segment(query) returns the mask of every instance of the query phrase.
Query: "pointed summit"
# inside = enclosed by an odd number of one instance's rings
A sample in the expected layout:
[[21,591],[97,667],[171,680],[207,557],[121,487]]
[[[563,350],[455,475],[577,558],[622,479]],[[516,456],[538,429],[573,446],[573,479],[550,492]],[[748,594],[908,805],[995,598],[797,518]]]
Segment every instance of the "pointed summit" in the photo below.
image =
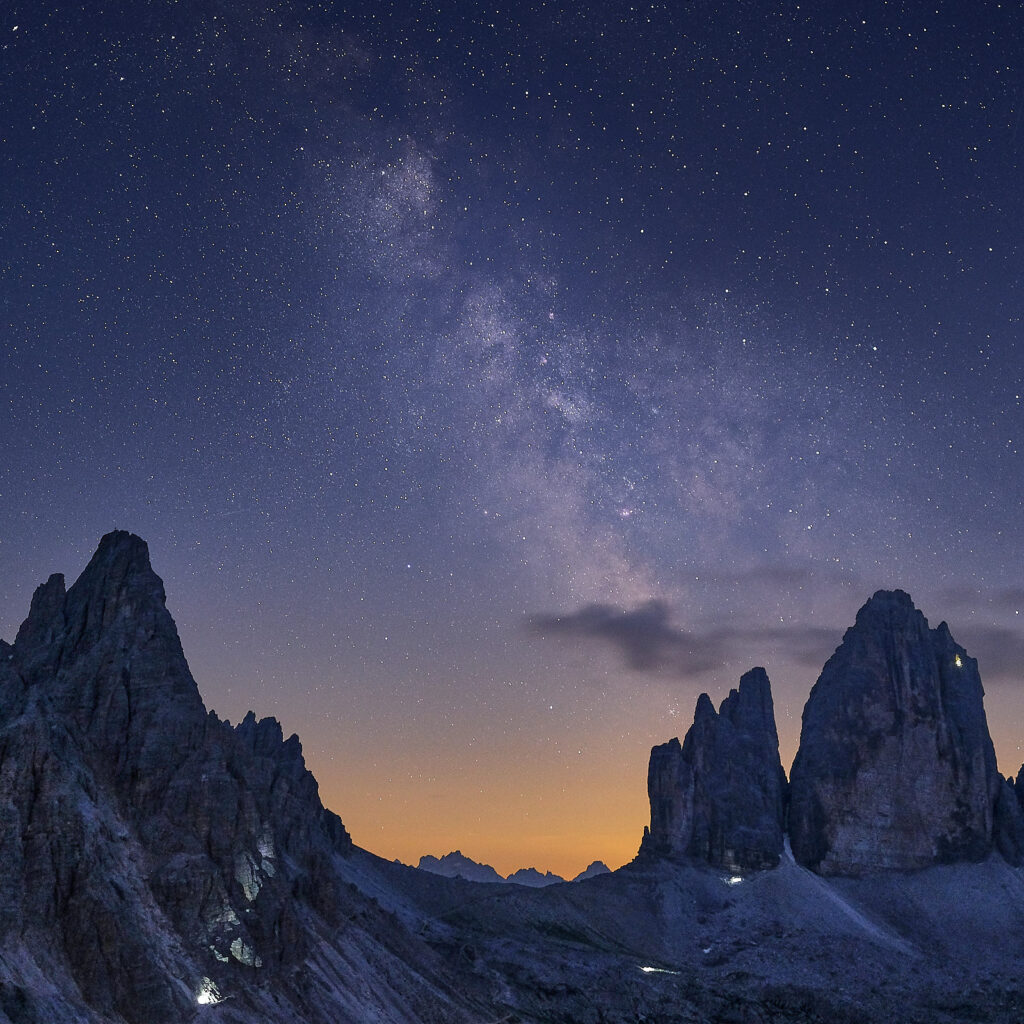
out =
[[769,679],[763,668],[755,668],[743,676],[737,689],[731,690],[716,713],[708,694],[701,694],[696,705],[694,721],[681,746],[677,738],[652,749],[648,779],[652,823],[640,852],[669,857],[689,856],[730,871],[757,870],[776,866],[783,847],[785,776],[781,766]]
[[109,564],[119,562],[127,567],[133,567],[138,571],[151,571],[149,552],[147,543],[140,537],[128,531],[120,530],[112,530],[101,538],[92,561]]
[[954,640],[945,624],[933,630],[905,592],[878,591],[862,608],[812,690],[804,710],[800,745],[791,776],[790,833],[796,860],[824,874],[855,875],[882,869],[913,870],[943,861],[981,859],[991,848],[994,809],[1000,783],[983,705],[983,691],[976,663]]
[[908,618],[923,617],[913,604],[913,600],[908,593],[900,589],[889,590],[877,590],[859,610],[856,617],[856,621],[867,620],[890,619],[896,621]]
[[171,770],[172,752],[190,744],[205,727],[206,711],[188,667],[174,623],[166,607],[163,583],[151,567],[147,545],[138,537],[122,530],[107,534],[74,585],[65,593],[63,576],[55,573],[34,595],[29,616],[19,630],[13,649],[13,662],[24,685],[43,694],[54,709],[72,723],[97,756],[103,772],[133,788],[164,785]]
[[102,632],[112,626],[117,620],[142,619],[155,626],[158,619],[164,628],[170,620],[165,607],[165,595],[162,581],[152,569],[147,545],[141,538],[124,531],[114,531],[104,536],[90,562],[67,594],[66,620],[77,644],[90,644],[96,642]]

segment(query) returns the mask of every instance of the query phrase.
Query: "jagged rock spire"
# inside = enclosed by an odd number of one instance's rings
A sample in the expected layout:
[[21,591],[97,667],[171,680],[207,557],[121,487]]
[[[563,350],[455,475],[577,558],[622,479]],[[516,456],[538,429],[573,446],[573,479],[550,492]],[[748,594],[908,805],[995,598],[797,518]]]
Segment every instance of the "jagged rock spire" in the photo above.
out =
[[693,724],[681,745],[677,738],[652,749],[648,778],[652,822],[640,853],[671,857],[692,857],[732,872],[775,867],[783,847],[785,777],[780,761],[770,682],[764,668],[756,668],[745,674],[716,712],[707,693],[698,697]]

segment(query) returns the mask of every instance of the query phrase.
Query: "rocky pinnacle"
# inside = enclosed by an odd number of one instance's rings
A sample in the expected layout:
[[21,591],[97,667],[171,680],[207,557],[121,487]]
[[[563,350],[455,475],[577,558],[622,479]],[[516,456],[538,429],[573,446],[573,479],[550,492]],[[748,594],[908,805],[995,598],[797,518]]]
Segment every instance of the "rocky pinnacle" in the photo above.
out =
[[804,709],[800,745],[791,774],[790,835],[795,859],[822,874],[856,875],[878,870],[912,870],[943,862],[982,859],[992,847],[994,809],[1003,780],[999,777],[983,705],[983,691],[976,662],[953,639],[945,622],[932,630],[906,593],[878,591],[861,609],[813,688]]
[[733,872],[775,867],[783,847],[785,776],[781,766],[769,679],[763,668],[755,668],[743,676],[737,689],[732,690],[716,713],[708,695],[702,694],[697,703],[694,721],[681,746],[677,738],[652,749],[648,778],[651,807],[651,825],[640,852],[669,857],[691,857]]

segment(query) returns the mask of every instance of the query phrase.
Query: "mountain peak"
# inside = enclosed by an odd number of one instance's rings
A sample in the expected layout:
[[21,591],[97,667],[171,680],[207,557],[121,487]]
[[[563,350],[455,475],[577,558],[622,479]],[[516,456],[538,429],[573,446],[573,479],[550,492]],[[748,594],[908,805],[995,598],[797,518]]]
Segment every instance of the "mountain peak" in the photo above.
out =
[[[65,593],[64,576],[54,573],[34,594],[29,615],[18,632],[13,649],[14,661],[23,684],[44,693],[53,708],[74,724],[99,758],[101,771],[128,784],[128,780],[161,779],[172,770],[164,755],[188,746],[205,727],[206,711],[185,659],[173,619],[166,607],[163,582],[151,567],[147,543],[127,531],[108,532],[76,582]],[[148,772],[140,772],[139,757]]]
[[165,607],[165,595],[162,582],[152,569],[147,544],[140,538],[125,531],[114,531],[104,536],[86,567],[70,589],[65,591],[64,574],[54,574],[34,592],[29,614],[19,630],[14,645],[17,661],[26,676],[48,675],[60,663],[67,663],[76,652],[88,649],[111,633],[116,622],[121,622],[120,630],[140,634],[172,634],[177,642],[176,630]]
[[575,876],[572,880],[574,882],[584,881],[590,878],[605,874],[610,874],[610,870],[604,862],[600,860],[595,860],[589,864],[586,868]]
[[942,861],[981,859],[991,850],[992,810],[999,781],[983,705],[983,692],[976,662],[953,640],[945,623],[933,631],[905,591],[879,591],[863,606],[813,688],[804,710],[800,747],[792,769],[790,823],[793,852],[798,861],[825,874],[856,874],[881,869],[914,870]]
[[710,697],[707,693],[701,693],[698,698],[695,709],[694,722],[705,721],[714,721],[718,716]]
[[113,530],[104,535],[100,540],[94,559],[111,561],[123,559],[131,564],[136,564],[142,571],[151,569],[148,546],[142,538],[128,531],[122,530]]
[[134,596],[148,596],[162,606],[166,601],[162,582],[152,569],[147,543],[140,538],[126,531],[113,531],[102,538],[94,554],[76,582],[68,593],[69,603],[82,604],[100,602],[103,620],[108,623],[115,613],[117,604],[130,594]]
[[875,592],[863,607],[866,608],[877,605],[888,605],[915,608],[914,603],[909,593],[899,588],[895,588],[891,590],[880,589]]
[[876,591],[859,610],[854,624],[861,627],[882,622],[906,622],[912,620],[920,620],[927,628],[927,622],[922,613],[918,610],[909,594],[900,589]]
[[[319,914],[324,928],[336,926],[340,895],[330,864],[352,847],[341,820],[322,807],[315,779],[306,769],[297,737],[284,741],[278,721],[247,716],[237,730],[207,712],[188,667],[145,542],[124,530],[108,534],[74,585],[65,593],[63,576],[55,575],[39,588],[13,648],[1,647],[0,678],[5,699],[0,707],[0,767],[7,813],[0,825],[5,874],[0,880],[0,930],[17,931],[23,921],[62,920],[59,938],[82,992],[119,1019],[144,1022],[190,1019],[195,992],[237,984],[236,970],[272,969],[299,962],[314,938],[300,921]],[[181,963],[183,940],[199,951],[193,961]]]
[[759,665],[745,672],[739,682],[738,691],[741,695],[746,694],[762,703],[766,696],[770,701],[771,693],[770,681],[765,669]]
[[744,674],[741,678],[737,689],[731,691],[720,707],[720,714],[732,723],[737,730],[756,734],[761,733],[774,740],[776,747],[778,742],[770,680],[765,669],[761,667],[755,667]]
[[417,867],[421,870],[451,878],[457,877],[476,882],[502,882],[506,880],[490,865],[480,863],[466,856],[459,850],[454,850],[439,858],[429,855],[421,856]]

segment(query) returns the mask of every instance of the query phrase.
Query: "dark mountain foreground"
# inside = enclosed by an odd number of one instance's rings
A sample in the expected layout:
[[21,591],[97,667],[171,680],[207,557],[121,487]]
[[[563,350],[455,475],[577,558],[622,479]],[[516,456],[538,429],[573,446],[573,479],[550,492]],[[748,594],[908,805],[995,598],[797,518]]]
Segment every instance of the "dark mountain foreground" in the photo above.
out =
[[717,712],[703,697],[690,735],[655,749],[651,769],[652,824],[636,861],[619,871],[538,889],[449,879],[382,860],[352,844],[339,818],[323,808],[295,736],[285,740],[277,721],[249,716],[235,727],[204,710],[142,540],[123,532],[108,535],[74,587],[56,575],[39,588],[13,646],[0,642],[0,1021],[15,1024],[161,1024],[202,1021],[242,1024],[419,1024],[685,1022],[1007,1022],[1024,1020],[1024,887],[1021,789],[996,774],[976,666],[942,626],[933,632],[905,595],[879,594],[867,604],[812,691],[791,784],[780,770],[768,676],[750,673]]

